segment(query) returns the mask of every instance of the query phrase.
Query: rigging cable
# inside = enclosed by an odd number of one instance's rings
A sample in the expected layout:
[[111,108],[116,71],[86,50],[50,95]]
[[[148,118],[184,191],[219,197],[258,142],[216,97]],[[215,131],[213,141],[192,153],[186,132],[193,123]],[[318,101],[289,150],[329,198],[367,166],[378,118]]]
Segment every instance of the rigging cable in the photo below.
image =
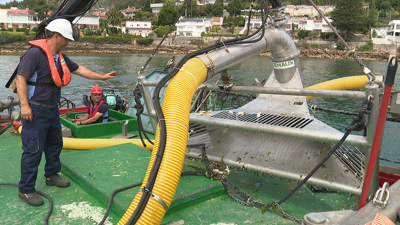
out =
[[[325,16],[318,8],[312,0],[309,0],[309,1],[317,11],[323,18],[325,21],[334,32],[339,38],[344,45],[345,45],[347,50],[350,52],[352,51],[350,47],[347,43],[338,32],[335,27],[332,26],[332,25]],[[356,53],[357,52],[352,52],[353,56],[355,60],[359,65],[365,74],[368,78],[370,82],[371,82],[375,81],[376,77],[372,72],[363,62],[358,56]]]
[[171,26],[170,28],[164,36],[163,38],[158,45],[154,50],[153,52],[149,57],[138,73],[138,76],[140,76],[143,72],[147,66],[154,56],[158,49],[164,41],[168,35],[172,30],[174,26],[179,20],[179,19],[183,14],[184,13],[187,6],[186,2],[188,2],[187,0],[184,4],[186,5],[183,7],[181,12],[180,15],[179,15]]

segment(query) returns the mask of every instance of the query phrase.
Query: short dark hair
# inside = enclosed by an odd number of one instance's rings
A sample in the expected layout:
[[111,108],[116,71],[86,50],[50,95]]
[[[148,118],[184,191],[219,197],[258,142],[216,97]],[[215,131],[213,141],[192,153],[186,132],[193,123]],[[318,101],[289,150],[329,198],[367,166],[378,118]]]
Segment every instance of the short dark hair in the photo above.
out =
[[53,35],[57,32],[53,32],[51,31],[46,29],[46,37],[48,38],[52,38],[50,37],[55,36]]

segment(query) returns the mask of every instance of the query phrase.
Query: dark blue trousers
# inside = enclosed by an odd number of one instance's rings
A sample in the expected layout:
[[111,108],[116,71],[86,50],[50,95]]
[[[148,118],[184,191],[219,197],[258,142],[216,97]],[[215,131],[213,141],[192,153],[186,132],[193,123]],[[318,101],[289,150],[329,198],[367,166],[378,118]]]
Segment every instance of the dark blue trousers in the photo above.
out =
[[50,108],[46,108],[41,106],[30,104],[32,110],[33,118],[32,122],[22,119],[22,127],[23,127],[21,135],[23,152],[21,162],[21,178],[19,184],[19,191],[22,193],[31,193],[35,192],[35,187],[39,165],[42,157],[42,152],[44,152],[46,161],[45,168],[45,177],[48,177],[52,175],[56,175],[61,169],[61,165],[59,157],[63,146],[62,134],[59,116],[58,107]]

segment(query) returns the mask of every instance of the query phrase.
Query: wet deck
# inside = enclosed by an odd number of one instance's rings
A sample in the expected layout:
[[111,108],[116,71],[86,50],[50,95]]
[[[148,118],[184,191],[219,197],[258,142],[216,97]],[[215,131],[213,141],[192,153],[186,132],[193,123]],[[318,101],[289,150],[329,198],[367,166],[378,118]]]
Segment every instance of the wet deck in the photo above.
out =
[[[64,150],[61,156],[62,164],[62,175],[71,181],[71,186],[66,189],[44,186],[44,157],[40,165],[36,188],[52,197],[54,204],[54,208],[49,224],[98,224],[103,216],[108,203],[109,195],[116,189],[136,183],[141,182],[147,169],[151,152],[131,144],[125,144],[116,146],[86,151],[80,151]],[[174,200],[169,210],[162,221],[163,224],[297,224],[285,218],[280,214],[269,211],[262,214],[258,208],[245,206],[236,202],[227,195],[224,187],[219,181],[200,176],[186,176],[181,178]],[[305,214],[310,212],[348,209],[358,201],[358,197],[346,194],[328,193],[312,193],[307,187],[303,187],[282,205],[285,211],[298,218],[302,218]],[[259,199],[264,203],[281,200],[297,183],[273,177],[233,169],[229,179],[238,185],[243,191],[252,196],[255,200]],[[29,206],[17,196],[18,190],[15,186],[0,186],[0,224],[43,224],[49,205],[46,199],[44,206],[36,207]],[[0,182],[18,183],[20,175],[21,139],[7,132],[0,136],[0,167],[1,173]],[[130,204],[140,188],[136,187],[122,192],[116,195],[107,224],[116,224]],[[187,160],[186,164],[201,165],[201,163]],[[195,170],[184,165],[184,171]]]

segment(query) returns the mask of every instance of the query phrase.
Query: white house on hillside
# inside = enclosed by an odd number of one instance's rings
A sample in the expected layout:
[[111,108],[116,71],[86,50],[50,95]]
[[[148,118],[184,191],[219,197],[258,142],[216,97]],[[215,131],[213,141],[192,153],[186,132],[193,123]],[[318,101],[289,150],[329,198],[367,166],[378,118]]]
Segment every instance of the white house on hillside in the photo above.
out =
[[33,27],[37,27],[40,22],[41,22],[37,17],[37,13],[33,10],[29,10],[28,8],[24,9],[19,9],[16,7],[12,7],[9,9],[0,9],[0,23],[4,23],[4,28],[25,28],[29,25],[32,29]]
[[150,8],[152,9],[152,13],[156,16],[158,17],[159,13],[161,9],[164,5],[163,3],[153,3],[155,4],[150,4]]
[[[303,16],[314,17],[318,15],[320,15],[319,14],[313,6],[307,5],[286,5],[285,10],[284,8],[284,13],[288,14],[292,16]],[[325,14],[334,10],[336,8],[333,6],[317,6],[317,8]]]
[[389,26],[390,26],[387,32],[387,38],[393,41],[400,42],[400,20],[394,20],[389,22]]
[[134,35],[139,35],[143,37],[146,37],[152,32],[152,28],[151,21],[126,21],[126,23],[125,32]]
[[[0,23],[4,23],[4,28],[25,28],[29,25],[31,29],[38,26],[42,21],[37,18],[37,14],[34,10],[24,9],[19,9],[15,7],[11,7],[10,9],[0,9]],[[104,14],[94,13],[86,13],[82,18],[77,18],[72,22],[77,24],[79,28],[83,28],[85,24],[89,29],[99,29],[99,18],[106,16]]]
[[130,18],[134,18],[136,13],[137,12],[142,10],[140,9],[138,9],[134,6],[128,6],[128,8],[121,10],[120,11],[125,17]]
[[[305,30],[315,31],[328,32],[333,32],[333,31],[325,21],[326,20],[307,20],[307,24],[305,28]],[[331,22],[333,20],[327,19]]]
[[211,31],[212,23],[212,18],[210,17],[207,17],[203,18],[184,18],[177,22],[176,24],[177,30],[177,34],[178,36],[191,37],[201,37],[201,33]]
[[86,13],[84,16],[75,18],[75,19],[73,22],[73,24],[77,25],[79,29],[81,29],[85,26],[90,29],[100,29],[99,20],[102,17],[101,14],[97,13]]

